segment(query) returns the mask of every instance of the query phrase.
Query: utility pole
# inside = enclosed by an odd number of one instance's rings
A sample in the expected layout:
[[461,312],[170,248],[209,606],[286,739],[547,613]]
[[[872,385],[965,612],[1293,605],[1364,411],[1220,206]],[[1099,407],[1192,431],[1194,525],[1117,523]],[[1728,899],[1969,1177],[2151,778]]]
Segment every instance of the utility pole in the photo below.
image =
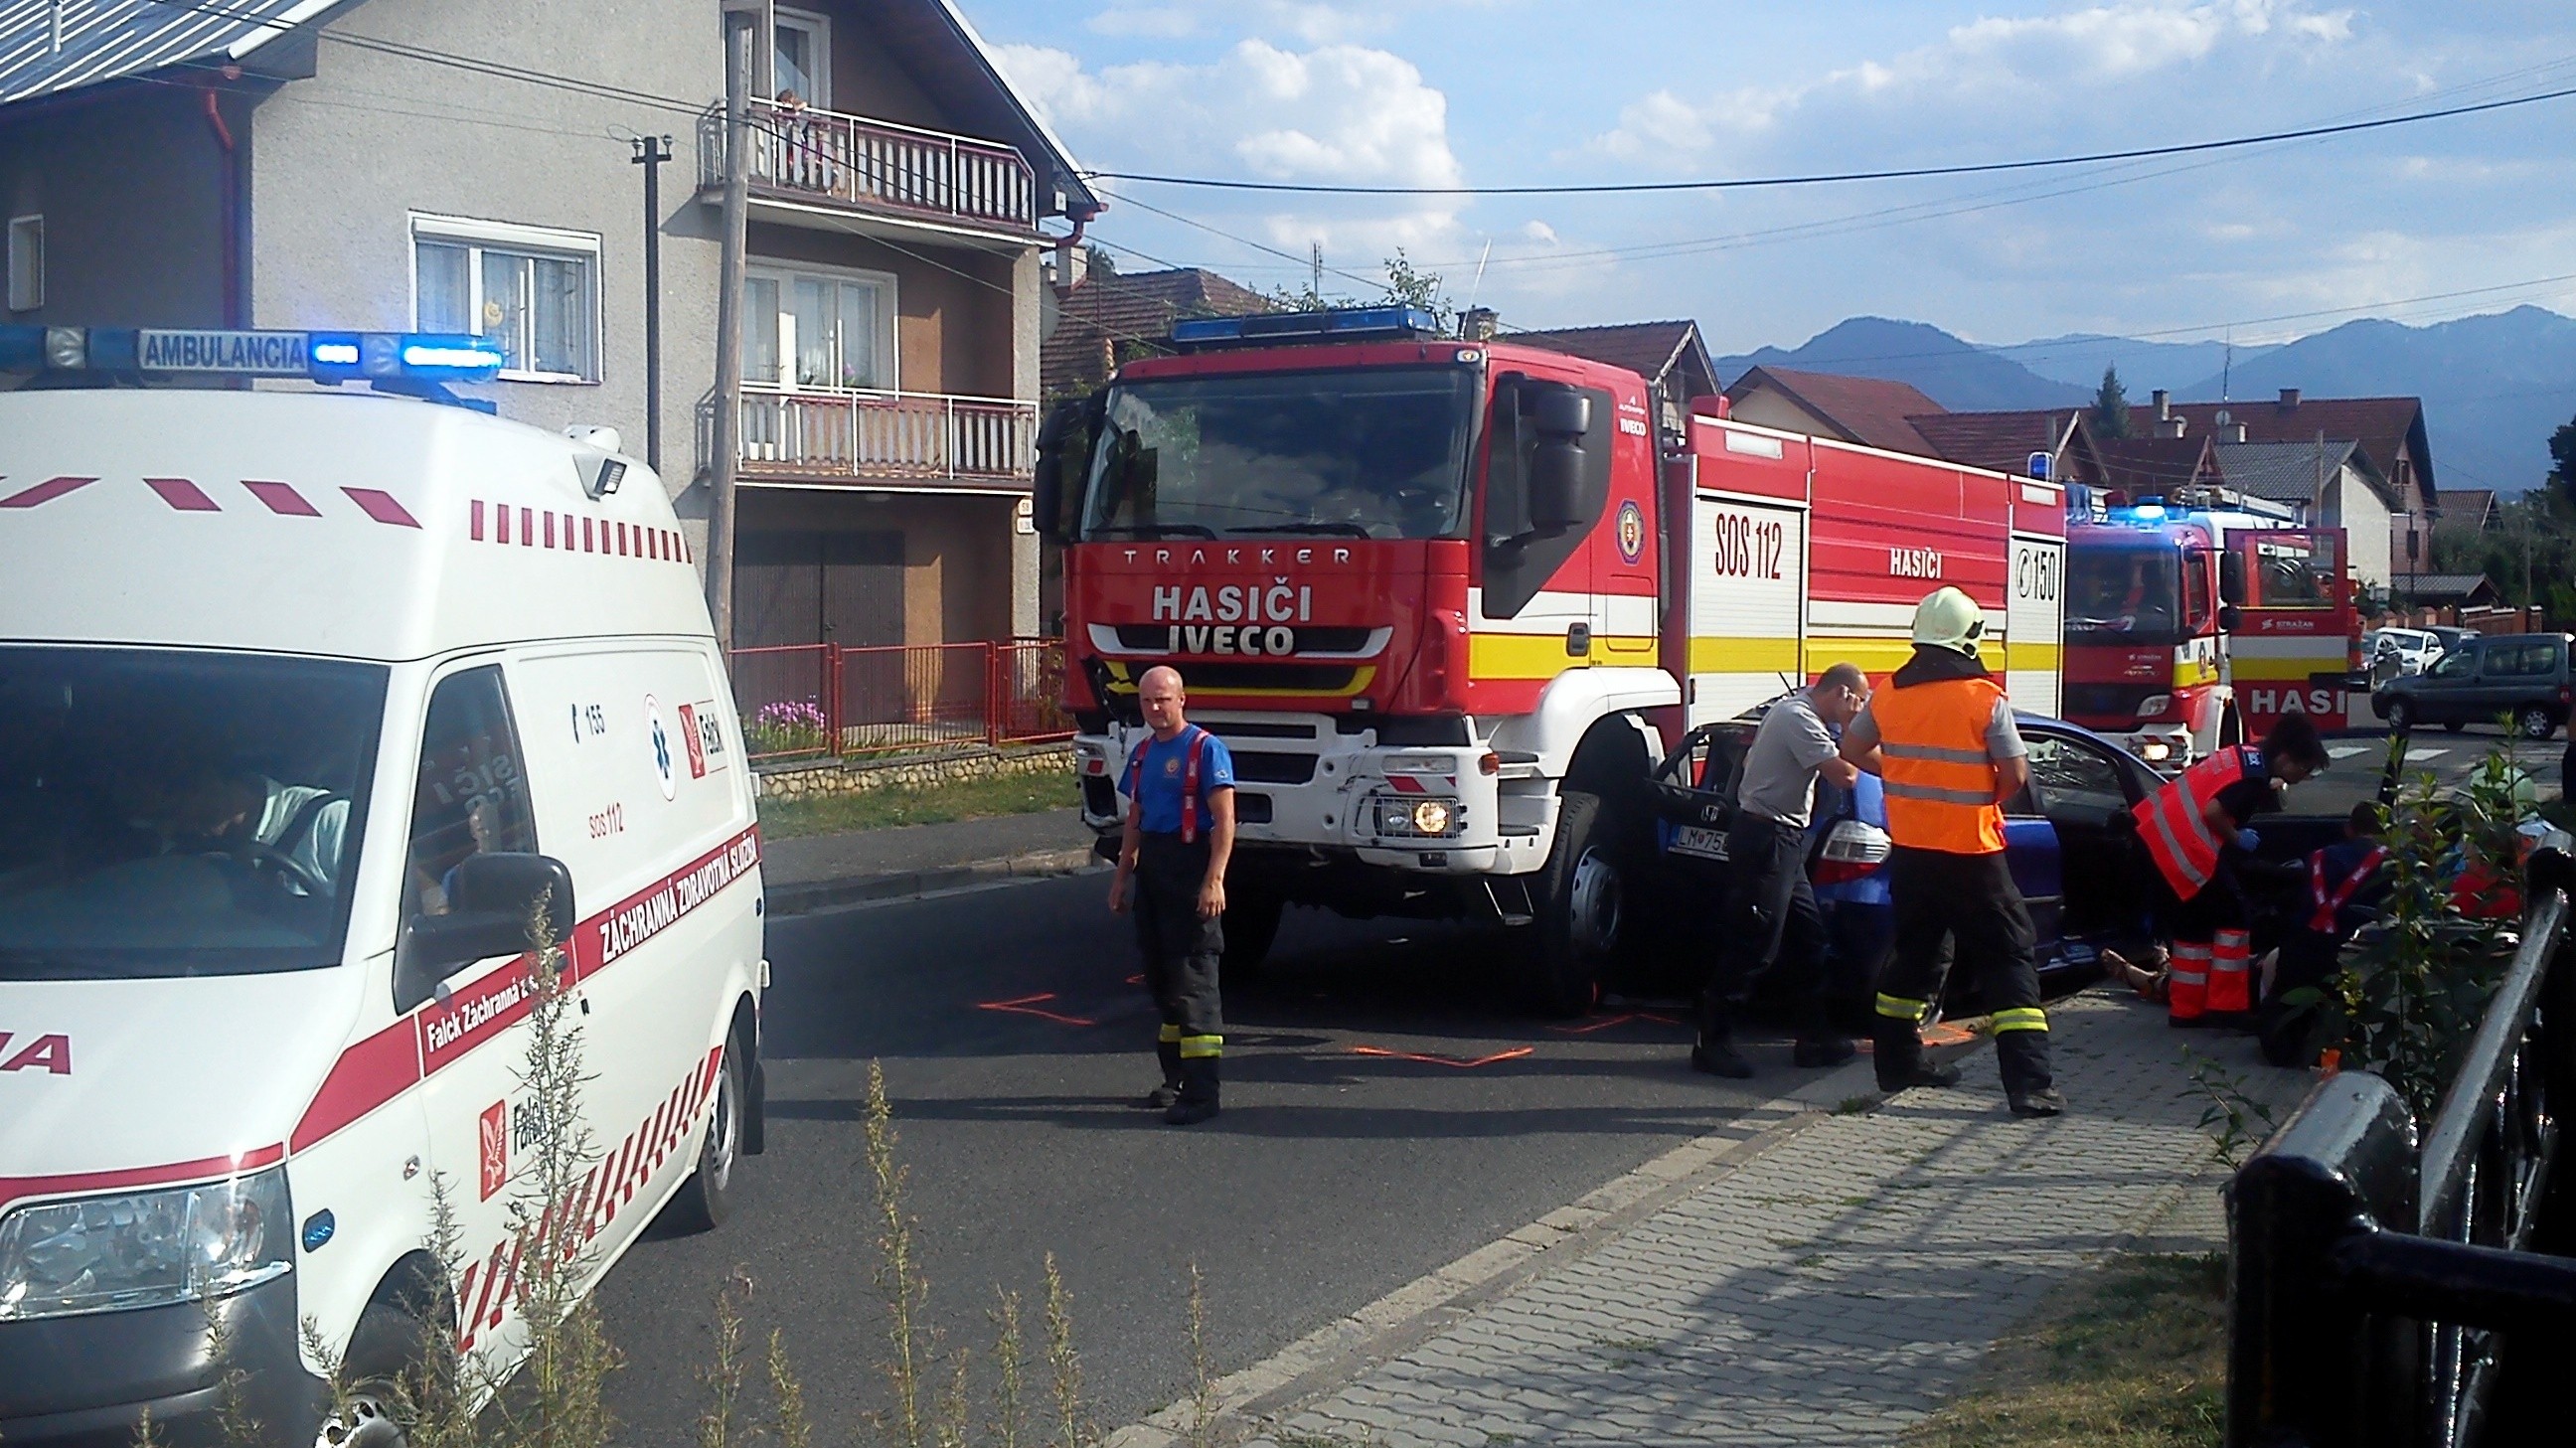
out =
[[1317,304],[1321,306],[1321,280],[1323,273],[1323,261],[1321,253],[1320,240],[1311,240],[1310,245],[1310,294],[1317,299]]
[[742,313],[745,264],[749,133],[748,101],[750,49],[766,10],[766,0],[722,0],[725,23],[725,139],[714,418],[710,486],[707,590],[715,635],[720,648],[732,647],[736,497],[742,391]]
[[644,246],[646,409],[647,462],[658,475],[661,470],[661,296],[659,236],[661,216],[658,183],[659,166],[673,159],[671,136],[646,136],[635,138],[632,163],[644,167]]

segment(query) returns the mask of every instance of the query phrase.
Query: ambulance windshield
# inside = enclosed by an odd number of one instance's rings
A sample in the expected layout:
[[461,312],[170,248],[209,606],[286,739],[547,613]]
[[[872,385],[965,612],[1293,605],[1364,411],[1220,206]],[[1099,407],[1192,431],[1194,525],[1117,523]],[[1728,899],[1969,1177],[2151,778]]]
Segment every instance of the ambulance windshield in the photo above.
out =
[[1455,366],[1218,375],[1125,383],[1111,391],[1081,513],[1086,539],[1299,536],[1408,539],[1462,536],[1467,525],[1465,473],[1479,373]]
[[2070,638],[2097,642],[2126,641],[2144,645],[2163,645],[2177,643],[2183,635],[2177,587],[2180,576],[2177,553],[2170,548],[2078,547],[2069,551],[2065,631]]
[[339,962],[386,685],[386,670],[368,665],[199,652],[0,646],[0,980],[102,979],[241,974],[318,968]]

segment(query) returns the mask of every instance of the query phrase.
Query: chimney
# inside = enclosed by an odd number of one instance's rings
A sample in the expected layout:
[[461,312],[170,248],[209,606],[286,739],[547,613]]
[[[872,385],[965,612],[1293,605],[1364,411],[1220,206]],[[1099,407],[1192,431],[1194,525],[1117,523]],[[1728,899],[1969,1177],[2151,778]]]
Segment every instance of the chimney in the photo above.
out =
[[2229,411],[2223,410],[2214,415],[2214,428],[2217,442],[2223,443],[2242,444],[2248,441],[2246,424],[2235,421]]
[[2294,410],[2299,406],[2301,398],[2301,390],[2294,387],[2284,387],[2279,390],[2278,406],[2283,410]]
[[2157,422],[2161,423],[2171,417],[2170,394],[2167,389],[2158,388],[2151,391],[2151,399],[2156,415]]
[[2182,438],[2186,435],[2187,418],[2180,414],[2168,414],[2159,417],[2155,425],[2153,436],[2160,438]]

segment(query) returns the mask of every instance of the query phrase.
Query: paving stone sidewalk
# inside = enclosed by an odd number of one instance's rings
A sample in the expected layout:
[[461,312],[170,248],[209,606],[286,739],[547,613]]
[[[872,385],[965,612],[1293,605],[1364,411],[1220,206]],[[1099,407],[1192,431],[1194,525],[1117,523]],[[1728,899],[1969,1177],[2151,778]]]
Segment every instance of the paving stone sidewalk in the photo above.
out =
[[2223,1245],[2212,1136],[2197,1124],[2209,1098],[2195,1090],[2184,1047],[2215,1057],[2284,1115],[2308,1087],[2308,1076],[2265,1067],[2245,1037],[2170,1032],[2160,1011],[2099,991],[2051,1008],[2058,1079],[2072,1110],[2054,1121],[2019,1121],[2004,1109],[1990,1048],[1969,1054],[1962,1088],[1906,1092],[1870,1110],[1815,1115],[1584,1253],[1539,1274],[1268,1424],[1261,1442],[1295,1448],[1348,1445],[1642,1443],[1824,1445],[1888,1443],[1965,1384],[1987,1348],[2056,1288],[2115,1249],[2213,1250]]

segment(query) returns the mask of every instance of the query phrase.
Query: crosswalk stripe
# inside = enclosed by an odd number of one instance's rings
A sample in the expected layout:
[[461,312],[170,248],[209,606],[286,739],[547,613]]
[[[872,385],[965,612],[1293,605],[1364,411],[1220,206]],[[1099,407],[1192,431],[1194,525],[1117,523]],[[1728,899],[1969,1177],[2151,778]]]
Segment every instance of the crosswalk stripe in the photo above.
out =
[[2369,752],[2368,747],[2359,745],[2344,745],[2342,746],[2329,746],[2327,751],[2330,757],[2337,760],[2349,758]]
[[2451,752],[2448,748],[2442,747],[2420,749],[2409,749],[2407,759],[2410,764],[2429,760],[2443,756]]

